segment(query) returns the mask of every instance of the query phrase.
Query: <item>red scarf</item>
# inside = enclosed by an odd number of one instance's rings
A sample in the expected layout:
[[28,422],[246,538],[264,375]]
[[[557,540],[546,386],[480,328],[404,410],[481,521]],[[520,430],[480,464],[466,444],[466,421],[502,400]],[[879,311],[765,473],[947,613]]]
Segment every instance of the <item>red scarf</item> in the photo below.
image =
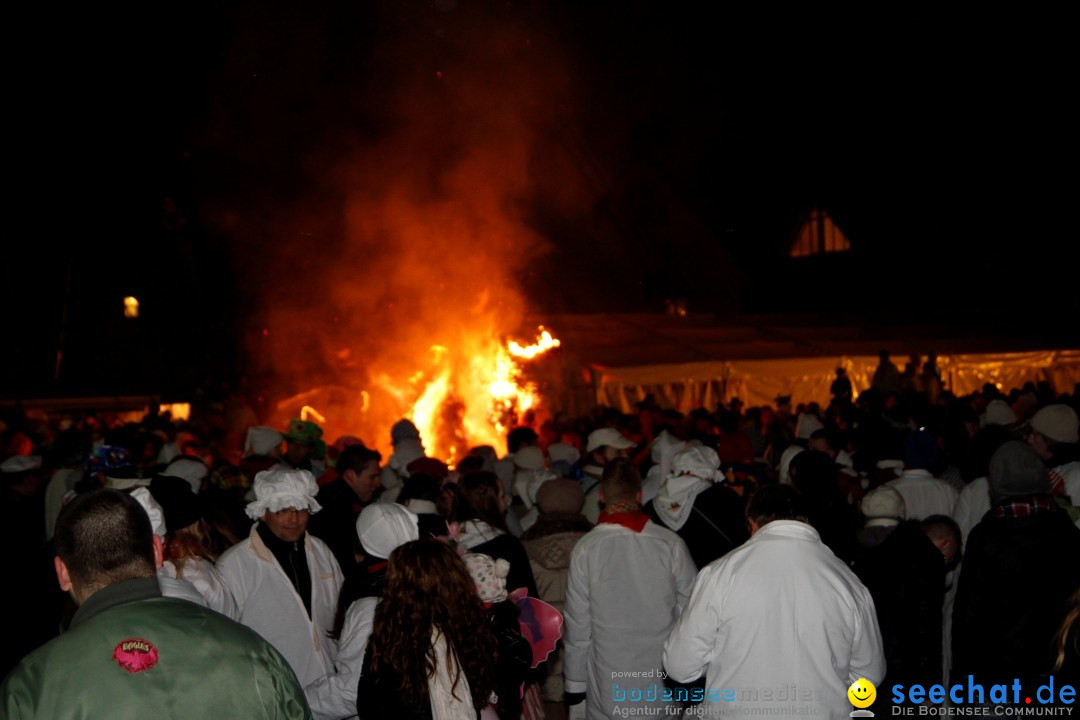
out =
[[598,519],[598,524],[604,523],[617,524],[628,528],[640,534],[649,519],[648,515],[640,510],[639,505],[628,503],[615,503],[606,507]]

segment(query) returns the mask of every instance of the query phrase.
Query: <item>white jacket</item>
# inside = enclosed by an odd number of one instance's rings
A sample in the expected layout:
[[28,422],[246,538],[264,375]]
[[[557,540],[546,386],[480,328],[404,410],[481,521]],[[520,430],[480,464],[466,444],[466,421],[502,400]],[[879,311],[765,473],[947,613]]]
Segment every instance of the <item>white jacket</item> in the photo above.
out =
[[337,720],[356,717],[358,684],[368,641],[372,632],[375,610],[379,597],[364,597],[353,602],[347,611],[338,644],[338,653],[336,658],[337,672],[322,677],[305,687],[306,696],[315,720]]
[[325,635],[332,625],[342,578],[338,563],[325,543],[309,534],[305,535],[306,554],[312,590],[310,618],[300,597],[278,562],[257,533],[257,523],[252,528],[249,537],[226,551],[219,559],[218,567],[236,602],[240,622],[255,630],[276,648],[289,662],[302,687],[334,671],[334,661],[337,650],[336,643]]
[[[236,603],[219,570],[213,562],[197,557],[190,557],[184,564],[182,572],[182,579],[190,582],[204,599],[206,606],[234,620],[239,620],[239,614]],[[158,572],[172,578],[178,577],[175,565],[170,561],[165,561]]]
[[163,596],[187,601],[203,607],[209,607],[206,600],[190,581],[169,576],[163,567],[158,570],[156,575],[159,588]]
[[648,521],[640,533],[620,525],[601,523],[577,541],[571,555],[564,613],[565,625],[565,686],[568,693],[585,692],[588,718],[611,717],[616,708],[627,704],[614,702],[613,693],[633,687],[647,692],[652,684],[662,691],[662,679],[659,674],[663,644],[688,598],[697,569],[682,539],[674,532]]
[[951,516],[958,496],[958,491],[945,481],[935,478],[929,471],[922,469],[905,469],[898,479],[885,483],[898,491],[904,499],[906,510],[906,519],[922,520],[932,515],[938,514]]
[[797,715],[825,718],[847,718],[852,707],[847,698],[848,686],[861,677],[877,685],[885,675],[885,661],[874,604],[870,594],[851,570],[826,547],[810,524],[780,519],[762,526],[747,542],[705,567],[698,576],[691,598],[664,647],[664,666],[673,680],[685,682],[707,675],[706,693],[716,692],[720,699],[706,699],[703,708],[716,715],[774,717]]
[[991,501],[989,481],[986,476],[975,479],[966,485],[959,493],[951,515],[961,529],[962,547],[966,547],[967,540],[971,531],[991,508]]

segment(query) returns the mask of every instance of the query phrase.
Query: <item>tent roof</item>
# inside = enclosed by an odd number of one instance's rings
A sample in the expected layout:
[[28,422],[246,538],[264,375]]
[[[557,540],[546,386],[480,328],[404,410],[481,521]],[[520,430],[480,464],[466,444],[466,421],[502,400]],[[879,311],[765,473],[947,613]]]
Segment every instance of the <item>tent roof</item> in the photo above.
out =
[[940,354],[979,353],[1079,348],[1080,340],[1073,331],[1029,327],[1015,323],[966,321],[934,324],[919,318],[885,318],[872,320],[865,317],[823,316],[721,316],[710,314],[667,315],[657,314],[601,314],[547,316],[533,320],[548,327],[562,342],[563,352],[588,365],[604,368],[746,359],[768,359],[873,355],[885,347],[898,360],[911,353],[936,352]]

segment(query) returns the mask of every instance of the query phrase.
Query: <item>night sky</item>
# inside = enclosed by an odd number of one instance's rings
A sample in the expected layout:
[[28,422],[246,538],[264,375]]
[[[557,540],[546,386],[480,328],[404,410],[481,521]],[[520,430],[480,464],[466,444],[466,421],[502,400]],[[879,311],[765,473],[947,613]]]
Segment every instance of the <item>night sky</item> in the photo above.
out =
[[[484,165],[509,148],[525,168],[501,199],[530,242],[508,240],[502,250],[532,313],[663,312],[666,299],[684,298],[692,312],[819,314],[829,311],[993,325],[1006,339],[1013,327],[1035,322],[1065,341],[1078,335],[1076,220],[1075,54],[1061,17],[896,12],[790,13],[778,7],[755,17],[716,7],[654,2],[538,3],[440,1],[279,7],[252,4],[199,8],[176,4],[141,11],[22,9],[8,23],[13,42],[9,92],[9,209],[2,276],[9,323],[0,393],[6,397],[112,392],[183,391],[207,376],[232,377],[248,369],[257,335],[279,302],[318,314],[326,288],[355,282],[381,292],[364,263],[380,259],[378,245],[355,249],[356,197],[377,198],[398,180],[426,204],[468,202],[448,178],[483,146]],[[850,238],[855,252],[832,267],[785,261],[799,216],[815,205],[827,210]],[[130,293],[141,298],[144,317],[125,323],[120,299]],[[65,350],[59,380],[54,376],[61,333]]]

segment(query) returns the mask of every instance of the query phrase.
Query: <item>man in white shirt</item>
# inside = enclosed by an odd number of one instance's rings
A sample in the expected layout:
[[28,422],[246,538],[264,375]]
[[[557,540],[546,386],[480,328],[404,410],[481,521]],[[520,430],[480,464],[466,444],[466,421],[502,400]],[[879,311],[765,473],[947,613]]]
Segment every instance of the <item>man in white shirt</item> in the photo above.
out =
[[864,585],[821,541],[817,531],[807,523],[807,508],[800,494],[788,485],[766,487],[755,494],[747,510],[752,536],[747,542],[701,570],[687,605],[664,647],[664,666],[671,680],[685,683],[706,675],[703,710],[713,715],[777,717],[795,715],[836,718],[847,717],[851,709],[846,690],[861,677],[876,685],[885,674],[884,654],[873,600]]
[[615,458],[604,467],[599,496],[605,505],[597,526],[583,536],[572,550],[565,603],[565,686],[571,719],[611,717],[617,708],[627,707],[625,700],[637,698],[636,706],[657,709],[666,704],[662,701],[663,679],[659,671],[663,644],[688,598],[697,569],[682,539],[673,531],[653,523],[640,507],[641,477],[627,458]]

